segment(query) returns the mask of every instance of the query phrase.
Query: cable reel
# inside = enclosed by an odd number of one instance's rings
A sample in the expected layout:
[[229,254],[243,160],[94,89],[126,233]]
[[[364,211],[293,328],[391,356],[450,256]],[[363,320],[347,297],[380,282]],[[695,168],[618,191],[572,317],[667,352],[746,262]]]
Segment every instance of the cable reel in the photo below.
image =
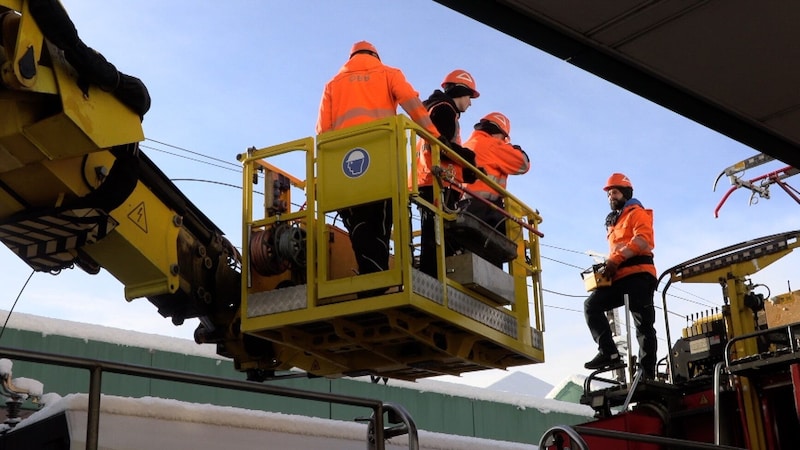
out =
[[304,268],[306,264],[306,231],[296,223],[279,223],[270,228],[253,232],[250,243],[250,259],[251,267],[259,274],[265,276],[278,275],[292,268]]

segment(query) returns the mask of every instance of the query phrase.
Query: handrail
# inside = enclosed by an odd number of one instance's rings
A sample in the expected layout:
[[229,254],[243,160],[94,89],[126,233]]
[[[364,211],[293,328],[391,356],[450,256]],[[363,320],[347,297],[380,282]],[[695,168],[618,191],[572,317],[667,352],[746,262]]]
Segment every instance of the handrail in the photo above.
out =
[[[786,232],[774,234],[742,242],[713,251],[678,264],[666,270],[658,277],[657,284],[660,285],[662,280],[666,279],[666,283],[662,291],[662,306],[666,328],[667,348],[672,348],[672,342],[669,323],[669,317],[667,305],[667,291],[674,282],[685,282],[732,265],[759,258],[769,254],[774,254],[784,251],[791,251],[800,245],[800,230]],[[667,352],[667,359],[668,367],[673,368],[673,359],[672,352]],[[668,374],[669,382],[674,382],[673,371],[669,369]],[[754,272],[764,268],[765,266],[753,264]]]
[[594,371],[584,380],[584,395],[589,395],[592,391],[591,387],[592,381],[598,381],[610,384],[611,385],[622,386],[625,382],[614,379],[600,377],[596,376],[601,373],[609,372],[615,370],[626,367],[623,363],[607,367],[601,368]]
[[[435,155],[444,154],[447,158],[456,162],[463,167],[472,169],[478,179],[482,181],[492,188],[502,196],[520,205],[529,215],[533,220],[534,224],[542,223],[542,219],[538,212],[534,210],[521,200],[477,168],[464,159],[450,148],[436,140],[434,136],[424,129],[406,118],[404,126],[409,129],[413,129],[416,135],[424,139],[429,142],[433,141],[440,144],[431,146],[432,159]],[[418,181],[412,172],[413,185],[411,191],[418,192]],[[463,186],[455,186],[461,190],[465,190]],[[536,234],[542,233],[537,230]],[[417,143],[412,141],[412,145]]]
[[572,428],[581,435],[604,437],[623,441],[648,443],[664,445],[670,448],[698,449],[719,450],[747,450],[743,448],[724,445],[707,443],[667,437],[621,431],[596,428],[585,426],[576,426]]
[[[564,425],[557,425],[547,430],[542,436],[538,444],[538,449],[544,449],[548,448],[548,439],[551,438],[556,439],[556,435],[560,432],[566,434],[569,438],[572,444],[578,446],[574,448],[570,446],[571,449],[576,450],[589,450],[589,448],[585,441],[573,427]],[[554,441],[553,444],[557,444]]]
[[540,237],[544,237],[544,234],[533,226],[519,218],[507,212],[503,209],[491,202],[476,194],[469,189],[462,186],[454,186],[455,190],[471,196],[471,200],[476,200],[484,204],[488,207],[496,211],[508,219],[513,221],[533,233]]
[[743,448],[719,444],[714,444],[660,436],[605,429],[582,425],[577,426],[557,425],[547,430],[540,439],[538,446],[541,450],[549,448],[547,442],[561,432],[568,436],[572,445],[568,448],[575,450],[590,450],[583,436],[594,436],[622,441],[649,443],[667,446],[670,448],[724,450],[747,450]]
[[[329,393],[308,391],[280,386],[273,386],[249,381],[237,380],[188,372],[163,369],[118,362],[4,347],[0,347],[0,355],[12,359],[88,370],[90,375],[88,396],[86,450],[98,450],[99,416],[102,372],[106,372],[176,382],[249,392],[368,408],[373,410],[372,421],[375,445],[374,450],[384,450],[386,435],[384,431],[383,418],[384,408],[400,411],[401,407],[378,400]],[[409,431],[416,433],[416,426],[408,414],[402,409],[401,414]],[[418,450],[418,444],[415,448],[410,435],[409,450]],[[393,436],[401,434],[396,432]]]
[[[730,351],[732,344],[741,340],[754,338],[762,335],[775,333],[782,330],[778,327],[774,327],[756,331],[756,332],[745,334],[731,338],[726,344],[724,351],[725,367],[731,368]],[[795,328],[800,327],[800,322],[784,325],[783,330],[787,332],[790,353],[798,353],[800,350],[792,337],[792,330]],[[734,359],[734,366],[736,362]]]
[[631,403],[634,394],[643,376],[643,369],[640,365],[636,370],[635,374],[633,375],[633,379],[630,386],[629,391],[624,402],[622,406],[622,411],[627,411]]
[[724,363],[720,361],[721,362],[716,363],[713,370],[714,407],[714,443],[719,445],[721,438],[721,421],[720,417],[721,411],[721,403],[720,399],[721,389],[721,374]]
[[[419,446],[418,431],[414,422],[407,410],[401,405],[388,402],[384,404],[384,409],[389,413],[389,423],[399,423],[393,427],[389,427],[384,430],[384,439],[388,439],[405,434],[408,435],[409,450],[419,450]],[[377,450],[384,447],[376,447],[378,443],[384,441],[379,439],[373,433],[375,424],[374,415],[368,419],[356,419],[359,421],[367,421],[369,425],[368,434],[368,450]]]

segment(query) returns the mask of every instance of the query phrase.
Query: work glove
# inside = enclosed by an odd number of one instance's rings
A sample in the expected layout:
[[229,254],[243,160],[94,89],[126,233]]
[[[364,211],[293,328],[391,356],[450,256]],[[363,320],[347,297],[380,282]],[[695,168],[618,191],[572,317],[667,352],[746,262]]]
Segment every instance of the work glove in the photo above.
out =
[[[477,181],[478,179],[476,172],[468,168],[463,168],[463,182],[467,184],[471,184]],[[485,175],[487,175],[486,171],[482,166],[477,169]]]
[[473,170],[468,168],[464,168],[462,172],[462,174],[463,182],[467,184],[471,184],[477,181],[477,176]]
[[[455,143],[451,143],[451,149],[462,158],[467,161],[470,165],[475,166],[476,164],[476,159],[474,151],[467,148],[461,146]],[[464,167],[462,173],[463,178],[463,182],[469,184],[473,183],[478,179],[474,171],[468,167]]]
[[607,279],[612,280],[616,273],[618,268],[618,264],[611,260],[606,259],[604,263],[603,274]]
[[[445,148],[453,150],[453,146],[459,146],[448,139],[443,135],[439,135],[436,139],[443,144]],[[443,151],[440,153],[441,161],[444,162],[448,162],[452,163],[453,162]]]
[[443,135],[439,135],[436,139],[443,144],[449,148],[452,142]]
[[526,161],[530,162],[530,160],[526,152],[523,150],[521,146],[517,145],[512,145],[512,147],[522,153],[526,160]]
[[[476,165],[475,152],[454,142],[448,140],[443,136],[439,136],[437,139],[443,143],[451,150],[473,166]],[[465,183],[470,184],[476,181],[477,177],[473,171],[465,167],[462,174],[464,184]],[[460,164],[452,160],[442,153],[441,158],[442,163]]]
[[[448,148],[472,165],[476,165],[475,154],[473,151],[458,144],[454,142],[444,141],[447,144]],[[441,159],[451,162],[454,162],[447,157],[447,156],[443,154]]]

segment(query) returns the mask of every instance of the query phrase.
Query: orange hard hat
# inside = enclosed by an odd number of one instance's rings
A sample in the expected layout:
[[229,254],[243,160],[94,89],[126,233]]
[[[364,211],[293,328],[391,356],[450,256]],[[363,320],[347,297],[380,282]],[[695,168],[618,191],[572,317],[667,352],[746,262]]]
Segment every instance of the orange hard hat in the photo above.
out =
[[510,136],[510,120],[506,116],[501,113],[497,112],[491,112],[479,120],[482,122],[489,122],[495,125],[508,137]]
[[603,190],[607,191],[613,187],[625,187],[633,189],[633,185],[627,176],[621,173],[613,173],[608,179],[606,184]]
[[466,87],[472,91],[471,98],[478,98],[480,94],[476,89],[476,84],[471,74],[464,70],[460,69],[456,69],[448,74],[442,82],[442,88],[446,88],[448,84],[459,85]]
[[350,57],[359,52],[365,51],[374,54],[374,56],[379,58],[377,50],[374,45],[367,41],[361,41],[354,43],[350,51]]

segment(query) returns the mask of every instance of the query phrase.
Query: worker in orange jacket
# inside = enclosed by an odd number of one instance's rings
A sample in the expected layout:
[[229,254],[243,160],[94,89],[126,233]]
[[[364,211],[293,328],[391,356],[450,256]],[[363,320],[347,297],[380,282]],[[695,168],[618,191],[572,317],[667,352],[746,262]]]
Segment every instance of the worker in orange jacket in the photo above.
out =
[[[471,99],[479,97],[475,81],[470,73],[461,69],[456,69],[445,76],[441,84],[442,90],[437,89],[422,103],[427,109],[436,128],[440,141],[471,164],[475,165],[475,156],[474,152],[461,146],[460,126],[459,121],[461,113],[465,112],[471,105]],[[435,230],[435,215],[428,208],[420,207],[421,220],[420,271],[434,277],[437,277]],[[434,203],[433,192],[434,179],[431,146],[426,141],[418,141],[416,166],[417,180],[420,196],[428,202]],[[444,170],[452,173],[455,183],[471,182],[475,180],[475,175],[470,170],[465,171],[459,164],[442,155],[441,164]],[[441,203],[446,209],[455,209],[461,193],[444,185]],[[450,256],[458,252],[458,247],[444,236],[445,256]],[[411,188],[411,179],[409,175],[409,188]]]
[[[443,90],[436,89],[423,103],[428,111],[442,142],[464,159],[473,164],[475,160],[474,153],[470,150],[462,147],[459,121],[461,113],[465,112],[471,105],[471,100],[480,96],[473,78],[466,70],[457,69],[446,75],[441,85]],[[417,163],[416,167],[418,184],[419,188],[432,186],[434,176],[432,172],[432,159],[430,146],[424,142],[419,142],[417,150]],[[459,182],[464,182],[463,169],[459,164],[445,158],[443,164],[444,168],[452,168],[455,180]],[[471,180],[467,174],[467,182],[474,181],[474,176]]]
[[382,63],[375,47],[367,41],[361,41],[354,44],[350,53],[350,58],[333,78],[326,84],[321,101],[316,129],[317,134],[363,123],[397,114],[397,106],[401,106],[415,122],[436,136],[438,132],[434,126],[417,92],[399,69],[387,66]]
[[601,369],[619,362],[619,354],[613,339],[605,312],[624,305],[624,296],[628,294],[630,311],[633,315],[639,347],[639,364],[645,378],[652,379],[656,377],[657,347],[653,298],[657,285],[656,270],[653,260],[654,239],[653,220],[653,211],[642,206],[641,202],[633,197],[633,186],[628,177],[620,173],[613,173],[604,186],[612,212],[606,218],[607,237],[610,251],[604,265],[604,275],[612,281],[611,286],[599,287],[584,302],[585,318],[593,339],[598,345],[599,353],[584,366],[588,369]]
[[[506,189],[508,176],[526,174],[530,168],[530,160],[525,151],[518,145],[510,144],[510,133],[511,127],[509,118],[498,112],[492,112],[483,117],[474,127],[474,131],[464,145],[474,151],[476,155],[476,165],[481,168],[488,178]],[[503,194],[479,179],[468,187],[471,196],[477,196],[496,206],[496,208],[478,199],[472,199],[466,210],[504,234],[505,234],[505,217],[498,209],[502,210],[504,206]]]
[[[318,134],[360,124],[395,115],[399,104],[415,122],[437,137],[438,133],[419,97],[418,93],[407,80],[400,70],[383,64],[375,47],[370,42],[360,41],[352,46],[349,59],[338,72],[325,86],[321,101],[316,129]],[[389,244],[392,222],[392,206],[389,199],[371,204],[359,205],[339,211],[350,237],[358,265],[359,275],[387,270],[389,266]]]

